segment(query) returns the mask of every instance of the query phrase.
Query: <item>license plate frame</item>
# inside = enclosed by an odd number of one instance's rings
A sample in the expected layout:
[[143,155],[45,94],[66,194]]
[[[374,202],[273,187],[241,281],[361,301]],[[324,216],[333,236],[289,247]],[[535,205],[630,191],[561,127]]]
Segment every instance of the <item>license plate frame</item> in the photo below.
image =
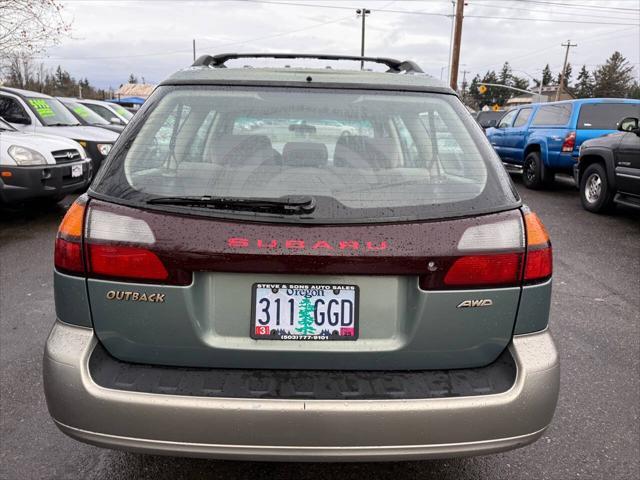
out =
[[[274,283],[264,283],[254,283],[251,288],[251,304],[250,337],[255,340],[290,341],[356,341],[359,336],[359,316],[360,302],[359,289],[358,285],[344,284]],[[259,288],[267,289],[275,287],[277,285],[278,289],[293,290],[323,290],[331,293],[336,297],[335,290],[353,292],[353,309],[352,313],[353,327],[349,328],[352,334],[342,334],[340,330],[329,335],[313,334],[310,335],[273,333],[270,329],[266,334],[259,334],[256,327],[263,326],[257,324],[257,296]],[[315,323],[315,300],[321,295],[317,295],[309,301],[314,305],[314,327],[318,327]],[[337,323],[342,323],[343,316]],[[332,327],[345,328],[338,325]],[[295,296],[291,296],[288,298],[295,298]]]
[[83,174],[83,167],[82,163],[77,165],[72,165],[71,168],[71,177],[73,178],[77,178],[82,176]]

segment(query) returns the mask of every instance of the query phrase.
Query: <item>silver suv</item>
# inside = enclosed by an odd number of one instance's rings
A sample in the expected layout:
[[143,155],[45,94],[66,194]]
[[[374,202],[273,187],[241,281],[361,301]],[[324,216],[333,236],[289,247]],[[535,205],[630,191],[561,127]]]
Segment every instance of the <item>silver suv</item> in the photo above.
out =
[[[497,155],[454,92],[421,72],[413,62],[381,58],[311,56],[317,60],[369,62],[386,67],[385,72],[326,69],[270,68],[224,68],[241,55],[205,56],[161,84],[123,134],[87,194],[73,204],[59,228],[55,253],[56,321],[45,348],[44,383],[50,414],[63,432],[78,440],[106,447],[175,455],[276,460],[392,460],[483,454],[520,447],[538,439],[552,420],[559,389],[558,355],[548,328],[552,267],[551,241],[538,217],[522,205]],[[247,57],[306,58],[310,55],[252,54]]]

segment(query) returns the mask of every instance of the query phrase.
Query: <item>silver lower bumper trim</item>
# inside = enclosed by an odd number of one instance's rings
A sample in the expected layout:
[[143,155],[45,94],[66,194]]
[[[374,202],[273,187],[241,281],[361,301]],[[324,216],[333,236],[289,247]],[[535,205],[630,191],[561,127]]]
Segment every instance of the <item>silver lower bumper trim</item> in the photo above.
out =
[[101,446],[150,453],[199,457],[272,460],[345,461],[437,458],[491,453],[523,446],[539,438],[552,419],[559,391],[559,368],[557,351],[548,331],[514,337],[510,350],[518,368],[513,388],[503,393],[483,396],[401,400],[312,400],[211,398],[156,394],[107,389],[94,384],[88,369],[88,361],[96,342],[93,330],[57,322],[47,342],[43,365],[45,392],[50,413],[63,432],[79,440]]

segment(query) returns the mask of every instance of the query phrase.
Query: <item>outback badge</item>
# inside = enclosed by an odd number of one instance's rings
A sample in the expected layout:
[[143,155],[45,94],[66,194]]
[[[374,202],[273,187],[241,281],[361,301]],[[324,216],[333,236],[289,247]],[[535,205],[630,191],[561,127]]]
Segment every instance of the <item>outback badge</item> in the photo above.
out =
[[129,301],[145,302],[158,303],[164,303],[166,294],[156,293],[143,293],[127,291],[121,291],[111,290],[106,293],[106,297],[108,300]]
[[458,304],[456,308],[466,308],[485,307],[494,305],[492,299],[474,299],[472,300],[466,300]]

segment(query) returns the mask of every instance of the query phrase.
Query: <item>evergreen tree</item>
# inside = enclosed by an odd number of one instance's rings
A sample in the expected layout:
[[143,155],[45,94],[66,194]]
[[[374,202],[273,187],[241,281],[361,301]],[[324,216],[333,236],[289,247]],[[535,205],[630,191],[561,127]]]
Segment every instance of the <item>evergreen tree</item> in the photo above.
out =
[[[567,88],[568,90],[570,81],[572,74],[572,67],[570,63],[567,63],[563,85],[566,90]],[[563,73],[559,72],[556,79],[556,84],[560,85],[560,78],[562,74]]]
[[131,73],[128,79],[128,83],[133,84],[137,84],[138,82],[138,80],[136,76],[132,73]]
[[543,86],[546,86],[551,84],[553,77],[548,63],[544,68],[542,72],[542,80]]
[[585,65],[583,65],[578,75],[576,83],[574,87],[574,92],[577,98],[589,98],[593,96],[593,90],[594,86],[592,77],[589,71],[587,70]]
[[512,77],[512,71],[509,62],[505,62],[500,72],[499,77],[499,81],[498,83],[505,85],[509,85]]
[[304,298],[299,305],[299,322],[300,328],[296,328],[297,332],[302,335],[308,335],[315,334],[314,321],[314,307],[309,298]]
[[636,81],[630,89],[628,94],[628,98],[639,99],[640,99],[640,84]]
[[616,51],[611,56],[604,65],[600,66],[594,73],[594,97],[625,97],[629,94],[634,82],[633,75],[633,67],[620,52]]
[[529,81],[525,78],[514,76],[512,76],[511,86],[521,89],[526,90],[530,89],[529,88]]

